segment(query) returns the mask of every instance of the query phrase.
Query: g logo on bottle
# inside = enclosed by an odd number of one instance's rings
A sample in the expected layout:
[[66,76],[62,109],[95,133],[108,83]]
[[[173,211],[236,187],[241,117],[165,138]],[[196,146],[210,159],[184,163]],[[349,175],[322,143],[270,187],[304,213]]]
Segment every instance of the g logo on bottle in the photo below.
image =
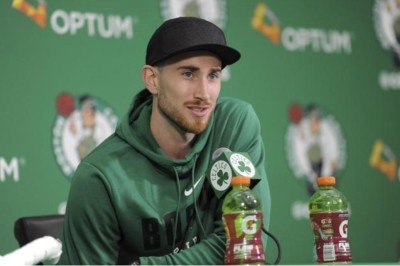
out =
[[341,237],[346,238],[347,238],[348,234],[348,220],[343,220],[340,225],[339,228],[339,232],[341,236]]
[[242,221],[242,231],[246,234],[255,234],[257,231],[257,223],[256,225],[257,217],[254,215],[250,215],[245,217],[244,217]]

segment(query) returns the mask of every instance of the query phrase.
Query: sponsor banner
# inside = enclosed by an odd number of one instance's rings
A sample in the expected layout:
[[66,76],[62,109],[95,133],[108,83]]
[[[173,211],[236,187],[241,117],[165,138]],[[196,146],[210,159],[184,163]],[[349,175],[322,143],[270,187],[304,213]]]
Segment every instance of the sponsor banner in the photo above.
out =
[[260,2],[255,6],[252,21],[252,28],[257,31],[265,37],[276,46],[281,46],[289,52],[300,52],[309,51],[317,53],[332,54],[341,54],[350,55],[352,52],[352,37],[351,33],[343,29],[326,29],[317,27],[308,28],[297,26],[290,26],[280,22],[282,18],[274,13],[274,12],[265,2]]
[[400,166],[398,169],[398,165],[396,157],[390,146],[384,143],[381,139],[377,139],[373,145],[371,153],[369,162],[370,166],[376,169],[382,174],[387,177],[388,181],[396,181],[396,180],[400,182]]
[[130,16],[124,16],[107,13],[100,13],[84,11],[56,9],[57,7],[56,2],[49,2],[49,7],[46,0],[38,0],[36,4],[28,2],[27,0],[13,0],[12,4],[12,8],[16,9],[29,18],[40,27],[44,30],[48,28],[58,35],[69,35],[84,34],[89,37],[99,37],[103,39],[132,39],[134,36],[134,25],[137,21],[137,18]]
[[11,181],[15,182],[19,182],[20,180],[20,173],[21,168],[25,167],[26,163],[27,163],[25,158],[23,157],[6,157],[0,156],[0,182]]

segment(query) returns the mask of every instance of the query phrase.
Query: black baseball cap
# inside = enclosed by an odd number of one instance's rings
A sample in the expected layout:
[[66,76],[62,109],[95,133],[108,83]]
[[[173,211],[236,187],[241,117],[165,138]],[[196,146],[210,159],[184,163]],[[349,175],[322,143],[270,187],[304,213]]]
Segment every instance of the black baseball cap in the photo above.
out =
[[191,51],[208,51],[214,53],[221,59],[222,67],[232,64],[239,60],[241,55],[237,50],[227,45],[225,36],[222,30],[212,22],[200,18],[192,17],[178,17],[166,21],[155,31],[150,40],[147,47],[146,58],[146,64],[151,65],[156,65],[176,55]]

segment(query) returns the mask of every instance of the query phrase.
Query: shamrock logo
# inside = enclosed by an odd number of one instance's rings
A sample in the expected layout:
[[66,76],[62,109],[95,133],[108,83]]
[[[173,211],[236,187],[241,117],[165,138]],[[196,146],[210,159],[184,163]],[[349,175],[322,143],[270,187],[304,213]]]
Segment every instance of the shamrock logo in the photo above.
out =
[[219,170],[217,174],[218,179],[217,182],[218,185],[221,186],[224,184],[226,184],[228,179],[229,179],[229,177],[228,173],[221,170]]
[[251,175],[251,169],[248,165],[247,167],[244,161],[240,161],[238,162],[239,166],[238,164],[238,170],[239,168],[240,172],[243,172],[249,175],[250,173]]
[[256,173],[256,171],[254,166],[250,160],[246,156],[246,155],[239,153],[233,153],[230,157],[229,159],[231,164],[235,171],[241,175],[250,177],[251,179]]
[[210,173],[209,178],[213,187],[217,191],[217,195],[219,198],[222,194],[223,193],[218,193],[224,191],[229,188],[230,184],[230,181],[232,177],[232,169],[228,162],[223,160],[217,160],[213,165],[210,170]]

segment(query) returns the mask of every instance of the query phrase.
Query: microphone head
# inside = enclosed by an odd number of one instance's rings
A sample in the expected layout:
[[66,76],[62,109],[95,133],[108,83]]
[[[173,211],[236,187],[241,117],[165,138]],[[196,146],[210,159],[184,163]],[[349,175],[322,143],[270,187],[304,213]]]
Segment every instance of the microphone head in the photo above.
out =
[[213,152],[212,156],[212,160],[215,161],[222,153],[227,152],[231,152],[231,150],[230,149],[225,147],[220,147],[222,148],[219,148]]

